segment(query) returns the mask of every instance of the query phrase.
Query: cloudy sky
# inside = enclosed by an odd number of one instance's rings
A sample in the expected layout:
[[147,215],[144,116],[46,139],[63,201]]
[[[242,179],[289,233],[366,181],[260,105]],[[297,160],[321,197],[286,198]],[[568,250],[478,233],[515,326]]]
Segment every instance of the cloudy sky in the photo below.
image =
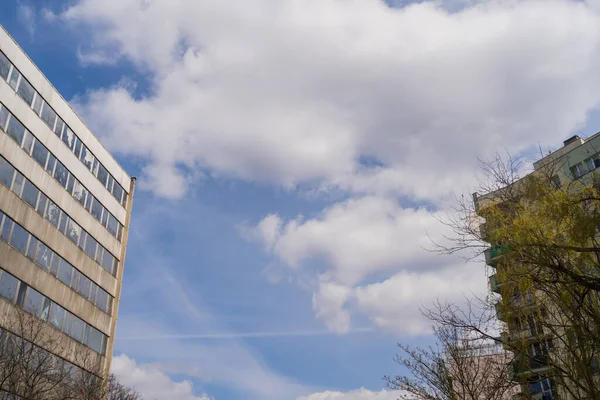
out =
[[428,1],[334,0],[2,0],[0,6],[0,21],[130,173],[138,178],[117,335],[114,371],[122,381],[154,399],[392,400],[397,394],[384,390],[383,375],[403,372],[392,360],[398,341],[421,345],[431,340],[428,325],[417,309],[438,299],[459,300],[465,293],[486,291],[485,266],[424,251],[430,243],[427,235],[440,238],[446,233],[435,217],[448,212],[454,195],[469,194],[476,181],[477,161],[504,150],[531,158],[539,148],[555,149],[571,134],[593,135],[600,127],[600,0],[434,0]]

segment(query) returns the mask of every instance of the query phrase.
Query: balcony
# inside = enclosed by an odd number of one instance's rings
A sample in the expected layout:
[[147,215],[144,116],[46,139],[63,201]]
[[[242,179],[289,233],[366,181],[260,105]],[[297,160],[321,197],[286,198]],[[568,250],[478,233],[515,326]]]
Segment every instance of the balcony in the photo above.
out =
[[490,287],[492,292],[500,294],[500,289],[502,285],[503,284],[499,282],[497,276],[497,274],[494,274],[489,277],[489,279]]
[[493,247],[486,249],[484,252],[486,264],[490,266],[495,267],[498,257],[505,253],[506,253],[506,251],[503,247],[497,246],[493,246]]

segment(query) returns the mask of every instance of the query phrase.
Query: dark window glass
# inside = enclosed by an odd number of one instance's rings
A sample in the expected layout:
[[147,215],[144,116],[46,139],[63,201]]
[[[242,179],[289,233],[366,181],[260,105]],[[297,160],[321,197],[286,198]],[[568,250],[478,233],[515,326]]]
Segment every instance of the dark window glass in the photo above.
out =
[[61,259],[57,254],[53,253],[50,268],[50,272],[55,276],[59,275],[58,274],[58,266]]
[[99,202],[98,200],[94,198],[91,209],[91,214],[99,221],[101,221],[103,207]]
[[24,307],[25,303],[24,301],[25,301],[26,292],[28,287],[27,286],[24,282],[21,282],[19,286],[19,288],[17,298],[17,305]]
[[83,146],[80,159],[87,167],[87,168],[91,170],[93,166],[94,160],[95,159],[91,152],[84,146]]
[[60,262],[57,278],[60,280],[68,286],[70,286],[72,274],[73,272],[73,267],[68,263],[65,260],[61,259]]
[[96,298],[98,290],[98,286],[93,282],[91,282],[91,289],[89,299],[93,304],[96,304]]
[[109,175],[107,187],[108,191],[112,193],[113,191],[114,179],[112,176],[113,175]]
[[116,182],[115,183],[113,189],[113,196],[120,202],[121,202],[122,196],[124,191],[122,187]]
[[57,161],[54,173],[54,178],[64,187],[66,187],[67,181],[69,175],[68,171],[65,166],[61,163]]
[[30,236],[28,232],[23,229],[22,227],[15,223],[11,237],[10,244],[18,250],[23,254],[26,254],[28,240]]
[[19,84],[19,88],[18,88],[17,92],[22,99],[30,106],[32,105],[33,100],[35,91],[33,87],[26,79],[22,78]]
[[67,127],[64,132],[62,136],[62,141],[72,150],[73,150],[75,143],[75,134]]
[[38,292],[30,287],[29,287],[26,300],[24,306],[27,311],[35,315],[39,318],[42,314],[42,304],[44,297]]
[[104,186],[106,187],[108,178],[109,175],[107,170],[102,166],[104,165],[99,164],[97,177]]
[[81,150],[82,144],[82,142],[77,138],[76,137],[76,142],[74,151],[73,151],[75,155],[79,158]]
[[72,316],[71,329],[71,331],[70,336],[77,340],[77,341],[82,342],[84,332],[85,324],[82,320],[75,316]]
[[51,130],[53,130],[57,116],[53,109],[45,102],[44,103],[41,115],[42,120],[49,126]]
[[14,89],[16,89],[19,77],[20,77],[20,73],[14,68],[13,69],[11,75],[9,78],[9,85]]
[[21,196],[23,186],[25,179],[23,175],[17,171],[16,170],[15,177],[12,187],[12,191],[19,196]]
[[96,240],[91,236],[87,234],[84,251],[93,259],[95,259],[97,244],[98,244]]
[[9,120],[8,127],[6,131],[20,146],[22,142],[25,131],[25,127],[13,116]]
[[22,147],[23,149],[28,155],[31,154],[31,148],[33,144],[34,138],[32,134],[28,131],[26,130],[25,132],[24,139]]
[[107,307],[107,303],[109,296],[107,292],[100,288],[98,288],[98,291],[96,301],[96,305],[101,309],[106,312],[108,311]]
[[41,144],[38,140],[35,140],[34,143],[32,155],[35,160],[43,167],[45,167],[47,158],[49,153],[45,146]]
[[51,174],[53,174],[54,168],[57,161],[55,157],[51,154],[49,154],[48,159],[48,161],[46,167],[46,171],[50,173]]
[[13,221],[8,218],[5,218],[1,236],[4,241],[8,243],[9,242],[10,232],[11,229],[13,224],[14,224]]
[[9,113],[5,106],[4,107],[0,106],[0,129],[5,130],[7,120],[8,120]]
[[42,309],[39,317],[43,320],[46,321],[48,320],[49,313],[51,304],[51,301],[47,298],[46,298],[43,300]]
[[87,299],[89,298],[90,292],[91,283],[90,279],[83,275],[81,275],[80,278],[78,288],[79,295],[80,294]]
[[38,243],[38,240],[32,236],[31,236],[29,244],[28,249],[27,255],[30,259],[35,260],[35,256]]
[[34,101],[33,109],[38,116],[40,115],[42,105],[44,101],[43,100],[39,94],[40,93],[38,93]]
[[102,354],[103,340],[103,336],[104,336],[101,332],[96,329],[92,327],[90,327],[89,341],[88,345],[94,350],[97,352]]
[[86,210],[90,211],[91,209],[91,205],[94,199],[93,195],[89,194],[87,197],[85,207]]
[[28,179],[24,183],[23,191],[21,197],[24,201],[28,203],[31,207],[35,209],[37,202],[39,191]]
[[84,186],[76,180],[74,183],[72,195],[82,206],[86,204],[85,203],[88,193]]
[[108,220],[108,214],[109,216],[108,210],[104,209],[104,207],[103,206],[103,211],[102,215],[101,224],[105,227],[107,226]]
[[41,192],[40,191],[39,198],[36,210],[41,216],[44,216],[44,213],[46,208],[47,200],[48,200],[46,196]]
[[116,237],[117,237],[119,227],[119,223],[115,217],[111,215],[109,215],[107,227],[108,231]]
[[70,218],[66,215],[67,214],[61,213],[61,220],[58,228],[61,233],[66,234],[66,228],[67,222]]
[[110,273],[113,274],[115,269],[116,259],[109,252],[105,250],[103,255],[102,262],[102,267]]
[[74,176],[70,174],[69,177],[67,187],[66,189],[68,193],[72,194],[73,188],[75,181],[75,180]]
[[73,270],[73,275],[71,283],[70,287],[77,291],[78,286],[78,282],[80,278],[81,274],[78,270],[74,269]]
[[54,131],[56,135],[60,137],[65,126],[64,122],[62,121],[60,117],[57,117],[56,121],[56,125]]
[[46,215],[46,219],[49,221],[56,227],[58,226],[60,214],[60,209],[50,200],[48,200],[48,205]]
[[81,235],[82,230],[80,226],[72,220],[70,218],[67,224],[66,233],[67,235],[76,245],[79,244],[79,240]]
[[0,157],[0,180],[6,187],[10,188],[11,186],[15,170],[3,157]]
[[5,80],[7,80],[11,65],[10,61],[7,59],[5,55],[0,52],[0,76]]
[[65,310],[61,307],[55,303],[51,303],[50,312],[50,316],[49,321],[52,325],[58,329],[62,329],[64,318],[65,320]]
[[49,269],[51,260],[52,252],[48,247],[43,244],[44,243],[39,242],[37,254],[35,260],[41,267],[47,270]]
[[99,244],[97,248],[95,260],[100,264],[101,264],[102,257],[104,252],[105,252],[104,248],[100,245]]
[[6,272],[2,272],[0,279],[0,296],[1,296],[10,301],[14,301],[17,292],[19,281],[14,277]]

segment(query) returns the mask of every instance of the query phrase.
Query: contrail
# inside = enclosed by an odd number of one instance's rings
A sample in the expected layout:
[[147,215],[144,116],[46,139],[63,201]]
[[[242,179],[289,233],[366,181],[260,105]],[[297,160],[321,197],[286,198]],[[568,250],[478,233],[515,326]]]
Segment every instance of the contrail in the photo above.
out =
[[[326,330],[303,330],[299,331],[288,331],[270,332],[266,331],[260,332],[247,332],[215,333],[185,334],[132,336],[116,337],[117,340],[126,340],[130,341],[137,340],[179,340],[212,339],[216,340],[223,339],[252,338],[285,337],[292,337],[332,335],[336,333]],[[354,328],[345,333],[362,333],[373,332],[373,328]]]

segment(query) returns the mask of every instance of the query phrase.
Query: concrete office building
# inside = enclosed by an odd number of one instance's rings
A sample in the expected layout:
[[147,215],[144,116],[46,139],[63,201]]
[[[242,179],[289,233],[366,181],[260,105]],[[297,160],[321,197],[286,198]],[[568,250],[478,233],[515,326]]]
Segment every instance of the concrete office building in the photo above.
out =
[[[39,318],[68,351],[58,356],[80,367],[75,360],[68,358],[72,352],[89,353],[102,367],[102,374],[108,373],[112,355],[135,179],[128,175],[6,31],[0,27],[0,315],[9,315],[20,307]],[[0,326],[5,331],[11,332],[11,326]]]
[[[520,315],[504,312],[501,302],[496,303],[497,316],[499,320],[504,322],[505,330],[502,334],[502,342],[525,341],[530,358],[514,364],[513,377],[521,383],[523,392],[527,389],[537,399],[546,400],[574,398],[570,394],[562,392],[554,383],[552,377],[552,368],[549,361],[553,351],[559,351],[560,344],[552,334],[536,324],[534,318],[527,318],[546,306],[543,302],[544,295],[538,289],[531,293],[518,293],[512,285],[502,283],[499,277],[514,265],[499,262],[504,250],[498,243],[492,243],[490,248],[485,251],[486,264],[494,268],[495,273],[489,277],[491,291],[500,295],[520,311]],[[532,174],[551,171],[553,184],[557,186],[565,186],[577,179],[585,185],[593,185],[593,172],[600,167],[600,132],[585,140],[576,135],[564,141],[563,146],[535,162]],[[501,190],[481,195],[473,194],[475,209],[480,216],[484,216],[487,207],[501,206],[503,201]],[[513,189],[515,193],[519,191],[521,180],[514,183]],[[487,237],[485,222],[480,229],[482,237]]]

